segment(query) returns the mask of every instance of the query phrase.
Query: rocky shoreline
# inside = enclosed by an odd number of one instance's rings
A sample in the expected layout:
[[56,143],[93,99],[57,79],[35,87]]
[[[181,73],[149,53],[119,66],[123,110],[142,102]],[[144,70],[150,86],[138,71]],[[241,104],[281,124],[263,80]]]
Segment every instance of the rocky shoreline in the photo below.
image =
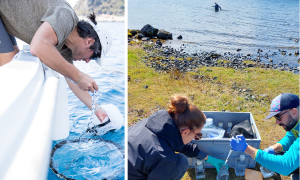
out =
[[[206,66],[207,67],[217,67],[232,68],[236,70],[254,67],[284,71],[290,71],[294,73],[299,73],[300,67],[290,67],[287,62],[273,63],[272,56],[279,53],[285,56],[286,51],[278,49],[278,52],[273,52],[272,54],[264,53],[262,49],[258,49],[256,55],[246,54],[248,55],[242,55],[239,53],[234,53],[228,52],[221,54],[211,52],[187,53],[185,51],[189,44],[182,44],[179,49],[174,49],[173,47],[162,44],[164,40],[172,39],[172,33],[164,30],[159,30],[147,24],[140,30],[128,30],[128,44],[132,46],[132,42],[140,42],[144,44],[144,50],[149,53],[149,56],[145,56],[143,60],[144,63],[159,72],[168,72],[176,70],[182,72],[190,71],[194,71],[198,67]],[[262,62],[261,58],[268,59],[268,63]],[[300,51],[296,50],[294,55],[298,56]],[[181,40],[183,37],[181,35],[176,38]],[[298,58],[298,63],[300,63],[300,58]],[[236,51],[238,52],[242,49],[238,49]],[[290,52],[289,55],[293,55]]]

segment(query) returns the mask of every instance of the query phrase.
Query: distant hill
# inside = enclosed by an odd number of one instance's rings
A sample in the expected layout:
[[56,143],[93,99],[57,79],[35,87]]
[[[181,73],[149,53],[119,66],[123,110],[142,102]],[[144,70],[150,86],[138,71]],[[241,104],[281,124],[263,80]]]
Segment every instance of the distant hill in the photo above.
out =
[[78,0],[77,4],[73,7],[73,8],[78,16],[86,16],[90,14],[91,12],[95,12],[95,14],[100,15],[102,14],[114,16],[124,16],[125,8],[124,1],[126,0]]

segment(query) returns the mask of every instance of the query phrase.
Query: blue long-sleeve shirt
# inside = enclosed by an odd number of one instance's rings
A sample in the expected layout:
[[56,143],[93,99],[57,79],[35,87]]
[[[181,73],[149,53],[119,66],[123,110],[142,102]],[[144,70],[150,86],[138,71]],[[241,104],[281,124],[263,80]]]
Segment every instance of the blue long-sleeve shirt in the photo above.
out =
[[282,145],[283,151],[286,151],[283,156],[279,155],[277,156],[272,154],[268,154],[268,153],[262,150],[258,150],[256,153],[255,158],[254,158],[256,162],[269,169],[273,171],[286,176],[293,172],[293,171],[299,167],[299,156],[300,152],[299,145],[299,136],[300,138],[299,129],[299,124],[300,120],[298,120],[298,122],[292,130],[287,132],[284,138],[281,139],[278,143]]

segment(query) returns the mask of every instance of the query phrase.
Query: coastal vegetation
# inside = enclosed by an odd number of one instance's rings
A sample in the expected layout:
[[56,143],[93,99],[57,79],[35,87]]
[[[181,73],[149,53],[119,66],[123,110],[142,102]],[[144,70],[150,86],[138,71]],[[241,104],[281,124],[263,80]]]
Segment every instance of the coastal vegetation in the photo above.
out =
[[78,0],[77,4],[74,7],[74,9],[77,15],[82,16],[86,16],[90,14],[91,12],[95,12],[95,14],[102,15],[100,14],[119,16],[124,16],[125,9],[124,0]]
[[[166,109],[170,96],[174,94],[186,94],[192,102],[203,111],[220,111],[243,112],[251,112],[254,118],[261,137],[260,149],[264,149],[278,142],[285,134],[284,129],[274,123],[274,119],[265,120],[264,118],[268,115],[272,99],[281,93],[286,92],[293,93],[299,95],[299,75],[288,71],[284,71],[265,68],[258,66],[246,66],[243,68],[234,68],[221,66],[199,65],[188,71],[179,71],[177,67],[171,70],[162,68],[162,63],[158,69],[156,63],[151,63],[161,59],[160,55],[154,56],[150,50],[153,45],[141,42],[131,41],[128,46],[128,126],[130,127],[144,118],[148,117],[157,110]],[[217,171],[214,169],[206,169],[206,179],[216,179]],[[189,168],[183,179],[195,179],[195,171]],[[230,179],[237,179],[234,174],[234,169],[230,168]],[[216,59],[216,63],[223,64],[229,61],[225,59]],[[274,174],[274,176],[268,179],[289,179],[289,177],[282,176],[276,178]],[[188,59],[181,57],[181,61],[193,61],[193,58]],[[168,61],[174,61],[176,57],[171,56]],[[244,61],[246,65],[253,63],[253,61]],[[256,165],[255,170],[259,171],[260,165]]]

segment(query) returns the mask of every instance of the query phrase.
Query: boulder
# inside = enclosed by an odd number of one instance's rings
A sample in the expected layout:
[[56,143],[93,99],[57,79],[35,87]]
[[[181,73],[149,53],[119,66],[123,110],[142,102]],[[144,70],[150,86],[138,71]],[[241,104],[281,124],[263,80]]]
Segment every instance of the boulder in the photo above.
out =
[[141,39],[146,36],[142,35],[144,34],[138,33],[137,38],[139,39]]
[[176,38],[178,39],[182,39],[182,36],[180,35]]
[[163,39],[172,39],[172,33],[169,32],[162,29],[160,30],[159,30],[157,34],[158,38]]
[[134,36],[138,33],[138,30],[129,30],[129,33],[133,34],[131,35]]
[[157,36],[158,30],[158,29],[153,27],[149,24],[145,25],[141,30],[141,32],[144,36],[152,38],[155,36]]

